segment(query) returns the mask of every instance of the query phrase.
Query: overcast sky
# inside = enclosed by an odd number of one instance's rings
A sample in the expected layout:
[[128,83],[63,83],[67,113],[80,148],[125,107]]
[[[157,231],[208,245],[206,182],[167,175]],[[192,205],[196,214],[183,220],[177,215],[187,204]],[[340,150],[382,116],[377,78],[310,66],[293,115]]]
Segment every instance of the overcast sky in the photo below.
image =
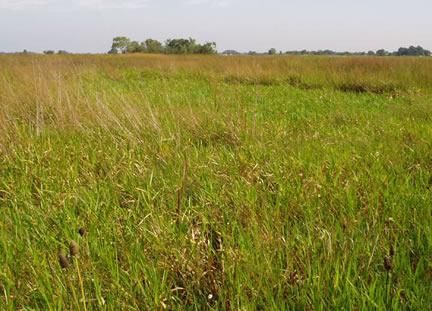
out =
[[425,48],[432,49],[432,0],[244,0],[0,0],[0,51],[20,51],[24,49],[35,51],[50,49],[61,49],[73,52],[105,52],[109,49],[113,36],[122,35],[141,41],[147,38],[162,40],[179,37],[193,37],[201,41],[215,41],[218,45],[218,50],[233,49],[241,51],[265,51],[272,47],[279,50],[322,49],[331,49],[339,51],[363,51],[384,48],[395,51],[399,46],[421,45]]

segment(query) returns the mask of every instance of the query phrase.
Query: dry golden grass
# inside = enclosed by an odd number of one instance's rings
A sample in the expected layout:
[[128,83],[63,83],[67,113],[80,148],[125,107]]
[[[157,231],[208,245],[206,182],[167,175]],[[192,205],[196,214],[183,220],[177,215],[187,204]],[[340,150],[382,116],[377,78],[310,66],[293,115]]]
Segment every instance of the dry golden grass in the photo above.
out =
[[[248,57],[188,56],[144,55],[109,56],[0,56],[0,93],[2,104],[0,116],[3,141],[16,131],[17,123],[22,123],[37,134],[45,127],[63,128],[74,127],[79,128],[93,123],[106,128],[112,125],[134,127],[144,123],[152,123],[152,127],[158,127],[157,122],[152,112],[137,106],[136,101],[145,101],[145,97],[135,93],[131,97],[96,84],[101,77],[114,81],[125,79],[125,71],[146,72],[150,75],[157,74],[162,79],[175,75],[206,79],[216,86],[221,82],[238,84],[271,86],[285,84],[304,89],[332,88],[347,92],[370,93],[397,95],[401,92],[429,92],[432,87],[432,60],[422,58],[362,57]],[[150,118],[150,121],[143,122],[141,118]],[[89,81],[95,89],[89,90]]]

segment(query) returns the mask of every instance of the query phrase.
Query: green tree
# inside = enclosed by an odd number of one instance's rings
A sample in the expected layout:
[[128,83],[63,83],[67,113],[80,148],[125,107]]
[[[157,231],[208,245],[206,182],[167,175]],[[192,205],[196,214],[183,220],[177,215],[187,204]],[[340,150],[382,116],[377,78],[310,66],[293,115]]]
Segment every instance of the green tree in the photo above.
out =
[[143,42],[133,41],[126,37],[114,37],[111,49],[108,53],[110,54],[125,53],[157,53],[180,54],[216,54],[217,52],[215,42],[207,42],[203,44],[198,44],[196,40],[192,38],[186,39],[182,38],[178,39],[170,39],[166,41],[165,46],[159,41],[152,39],[148,39]]
[[125,53],[127,53],[129,45],[131,43],[129,38],[122,36],[118,36],[113,39],[113,41],[111,50],[115,50],[119,51],[124,54]]
[[194,45],[194,40],[184,39],[170,39],[166,41],[166,49],[167,53],[174,54],[186,54],[193,53]]
[[271,48],[268,52],[269,55],[275,55],[277,52],[278,51],[274,48]]
[[108,54],[118,54],[118,49],[115,48],[111,48],[108,52]]
[[386,50],[382,49],[378,50],[376,52],[377,57],[378,56],[387,56],[388,54],[388,52]]
[[216,48],[216,42],[208,42],[204,44],[198,44],[195,39],[191,38],[187,39],[179,38],[181,39],[171,39],[166,41],[166,52],[170,54],[213,54],[217,53]]
[[130,41],[128,45],[127,46],[126,52],[129,53],[137,53],[144,52],[145,50],[141,44],[139,42],[135,41]]
[[164,51],[164,49],[162,43],[156,40],[152,39],[148,39],[142,44],[144,44],[146,48],[146,52],[151,53],[163,53]]
[[224,55],[240,55],[241,53],[235,50],[226,50],[221,53]]
[[217,53],[216,48],[216,43],[214,42],[208,42],[206,43],[201,45],[201,44],[196,45],[194,48],[194,49],[193,53],[198,54],[215,54]]
[[403,47],[399,48],[397,52],[395,52],[395,55],[400,56],[430,56],[431,52],[427,50],[420,46],[414,47],[416,46],[411,46],[408,48]]

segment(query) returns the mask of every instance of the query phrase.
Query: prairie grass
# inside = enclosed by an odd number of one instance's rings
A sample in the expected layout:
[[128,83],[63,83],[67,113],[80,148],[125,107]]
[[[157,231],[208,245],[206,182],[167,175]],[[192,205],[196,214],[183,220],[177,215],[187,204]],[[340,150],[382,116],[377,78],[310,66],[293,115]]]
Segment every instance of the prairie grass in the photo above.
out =
[[432,299],[432,58],[151,56],[0,56],[0,309],[72,309],[76,310],[199,309],[245,310],[268,309],[429,309]]

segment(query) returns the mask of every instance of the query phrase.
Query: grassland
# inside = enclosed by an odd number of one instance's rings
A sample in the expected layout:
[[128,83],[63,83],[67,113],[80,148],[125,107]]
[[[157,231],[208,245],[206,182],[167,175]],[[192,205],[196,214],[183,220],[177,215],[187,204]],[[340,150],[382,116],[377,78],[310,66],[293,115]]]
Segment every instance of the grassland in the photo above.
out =
[[[427,310],[432,304],[432,58],[230,57],[150,56],[0,56],[0,309],[136,310],[183,309],[267,310],[300,309],[390,309]],[[70,241],[77,242],[71,249],[75,256],[68,258]],[[59,253],[65,256],[64,268],[59,265]]]

